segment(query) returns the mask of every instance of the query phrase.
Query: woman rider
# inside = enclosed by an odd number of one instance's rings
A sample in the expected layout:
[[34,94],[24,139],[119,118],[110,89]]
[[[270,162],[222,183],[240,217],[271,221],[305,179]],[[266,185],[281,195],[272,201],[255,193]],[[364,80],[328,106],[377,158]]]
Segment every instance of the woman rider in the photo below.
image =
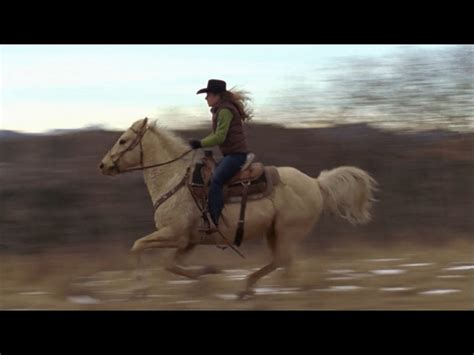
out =
[[196,94],[206,93],[206,100],[212,114],[212,128],[213,132],[201,140],[193,139],[188,142],[193,149],[206,148],[218,145],[223,156],[222,160],[218,162],[210,182],[209,196],[208,201],[209,214],[212,219],[208,233],[217,231],[219,219],[222,210],[224,206],[223,185],[239,171],[245,162],[248,151],[243,122],[252,119],[251,111],[247,105],[249,98],[245,93],[234,90],[226,91],[226,81],[212,79],[208,81],[207,88],[200,89]]

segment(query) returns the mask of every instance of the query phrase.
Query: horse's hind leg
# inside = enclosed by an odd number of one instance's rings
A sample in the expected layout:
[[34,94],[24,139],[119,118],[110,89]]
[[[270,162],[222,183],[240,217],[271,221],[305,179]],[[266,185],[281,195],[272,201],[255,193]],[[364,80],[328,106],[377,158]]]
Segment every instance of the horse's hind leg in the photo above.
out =
[[245,290],[244,290],[237,295],[241,299],[246,296],[254,293],[253,286],[259,279],[270,273],[275,270],[278,266],[275,262],[276,261],[271,262],[260,269],[251,274],[247,277],[246,286]]
[[263,277],[275,270],[278,266],[278,262],[275,257],[276,255],[276,236],[274,232],[273,227],[272,230],[268,232],[267,237],[267,243],[271,251],[272,255],[272,261],[258,270],[249,275],[246,280],[246,288],[241,292],[238,295],[241,299],[246,296],[253,294],[253,287],[258,280]]
[[194,279],[206,274],[214,274],[219,272],[219,270],[212,266],[204,266],[192,268],[186,268],[182,266],[178,265],[184,258],[186,256],[195,248],[196,244],[188,244],[187,246],[182,248],[178,248],[175,253],[166,267],[166,270],[179,275]]
[[272,261],[247,277],[246,286],[245,290],[239,293],[239,298],[243,298],[244,296],[254,294],[253,287],[258,280],[280,267],[288,268],[291,264],[292,258],[291,246],[290,239],[278,234],[273,230],[267,234],[267,243],[271,251],[272,257]]

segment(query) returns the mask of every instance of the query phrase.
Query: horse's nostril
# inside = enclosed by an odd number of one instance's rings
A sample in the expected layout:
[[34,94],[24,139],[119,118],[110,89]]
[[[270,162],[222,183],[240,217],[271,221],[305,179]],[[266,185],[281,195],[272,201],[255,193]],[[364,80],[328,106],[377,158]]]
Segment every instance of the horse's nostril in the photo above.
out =
[[104,165],[102,162],[99,166],[100,170],[101,169],[105,166]]

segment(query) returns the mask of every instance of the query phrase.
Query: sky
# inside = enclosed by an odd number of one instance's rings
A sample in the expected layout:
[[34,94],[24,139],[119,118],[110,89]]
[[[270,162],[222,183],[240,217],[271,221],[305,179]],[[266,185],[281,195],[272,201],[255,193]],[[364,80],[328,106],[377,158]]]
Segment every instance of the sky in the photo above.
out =
[[249,91],[252,95],[257,119],[259,110],[263,111],[275,94],[291,85],[293,78],[311,75],[312,81],[324,76],[324,71],[317,70],[343,57],[375,57],[393,54],[401,46],[387,45],[2,45],[0,49],[0,129],[5,129],[26,132],[44,132],[57,129],[73,129],[91,126],[102,126],[108,129],[124,130],[137,120],[144,117],[156,119],[163,125],[172,128],[188,128],[209,120],[210,114],[203,95],[196,95],[197,90],[206,86],[209,79],[221,79],[226,81],[229,89],[234,86]]

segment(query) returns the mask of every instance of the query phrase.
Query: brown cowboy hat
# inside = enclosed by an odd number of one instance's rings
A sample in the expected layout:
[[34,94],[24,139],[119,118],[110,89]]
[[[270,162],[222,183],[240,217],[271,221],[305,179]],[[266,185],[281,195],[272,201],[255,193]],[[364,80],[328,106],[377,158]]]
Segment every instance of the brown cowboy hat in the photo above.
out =
[[221,93],[226,91],[226,82],[221,80],[213,79],[212,79],[208,81],[208,83],[207,87],[202,89],[198,90],[196,94],[207,93],[209,92],[215,94]]

